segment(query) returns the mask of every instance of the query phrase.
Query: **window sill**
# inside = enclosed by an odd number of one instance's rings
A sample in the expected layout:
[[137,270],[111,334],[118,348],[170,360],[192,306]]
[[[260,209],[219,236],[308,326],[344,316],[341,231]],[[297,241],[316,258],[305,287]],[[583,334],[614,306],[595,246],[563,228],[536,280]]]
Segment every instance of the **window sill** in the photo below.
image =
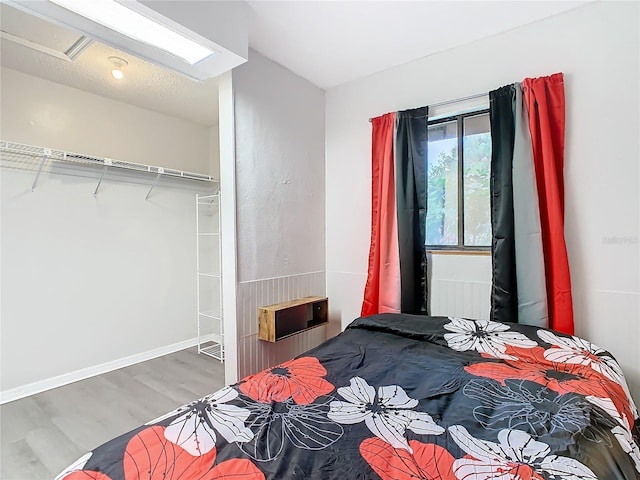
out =
[[431,249],[427,249],[426,252],[433,255],[468,255],[487,256],[491,256],[491,250],[449,250]]

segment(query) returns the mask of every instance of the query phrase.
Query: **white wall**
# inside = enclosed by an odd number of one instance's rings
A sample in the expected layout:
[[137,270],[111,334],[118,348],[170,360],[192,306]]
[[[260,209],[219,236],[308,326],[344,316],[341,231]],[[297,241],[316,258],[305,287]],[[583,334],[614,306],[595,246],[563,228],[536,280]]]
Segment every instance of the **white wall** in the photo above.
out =
[[1,136],[3,140],[140,163],[159,166],[212,175],[218,168],[218,154],[210,146],[211,133],[217,127],[208,127],[189,121],[134,106],[2,67],[1,72]]
[[[235,103],[236,171],[236,219],[238,260],[238,282],[244,286],[238,290],[238,309],[239,373],[243,375],[268,367],[268,358],[289,358],[303,352],[290,342],[282,342],[271,345],[257,340],[257,331],[249,326],[257,326],[257,311],[248,311],[242,306],[250,300],[245,294],[250,283],[259,282],[262,288],[270,289],[272,284],[262,284],[263,280],[279,277],[295,283],[298,276],[314,276],[319,271],[324,279],[325,255],[324,226],[325,222],[324,113],[324,91],[255,52],[250,51],[249,61],[232,72]],[[284,301],[304,295],[324,295],[325,281],[314,281],[314,287],[298,288],[266,294],[263,298]],[[262,349],[278,350],[278,356],[261,355]],[[260,361],[249,360],[250,349],[257,350]]]
[[[33,164],[9,169],[5,158],[1,174],[1,386],[3,400],[71,380],[125,360],[187,346],[196,335],[195,239],[195,192],[211,188],[202,183],[190,184],[177,180],[164,181],[144,200],[153,178],[107,174],[96,197],[92,196],[100,171],[65,170],[73,175],[54,174],[48,163],[33,193],[30,189],[35,175]],[[191,170],[209,169],[207,128],[3,69],[2,86],[2,137],[14,141]]]
[[[639,183],[639,40],[638,27],[639,5],[635,2],[596,3],[468,45],[437,54],[328,90],[326,96],[326,144],[327,286],[333,318],[341,318],[343,326],[358,315],[366,276],[370,221],[370,125],[366,119],[386,112],[420,106],[488,91],[529,76],[539,76],[561,71],[565,73],[567,106],[566,161],[566,236],[572,274],[577,333],[612,351],[622,364],[636,398],[640,398],[640,265],[638,236],[640,210]],[[433,269],[448,270],[446,256]],[[455,274],[459,281],[470,281],[463,270]],[[490,281],[489,257],[482,268]]]
[[216,179],[220,180],[220,131],[219,125],[215,125],[208,128],[207,134],[209,145],[208,157],[209,161],[209,169],[208,173]]

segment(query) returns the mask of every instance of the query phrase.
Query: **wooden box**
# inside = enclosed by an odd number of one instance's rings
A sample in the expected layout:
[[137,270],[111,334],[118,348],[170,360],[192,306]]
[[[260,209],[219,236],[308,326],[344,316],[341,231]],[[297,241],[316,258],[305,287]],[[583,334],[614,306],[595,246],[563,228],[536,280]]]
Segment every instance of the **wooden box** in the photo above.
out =
[[287,337],[322,325],[328,323],[328,301],[327,297],[307,297],[272,305],[258,308],[259,327],[259,331],[258,335],[259,339],[271,342],[275,342]]

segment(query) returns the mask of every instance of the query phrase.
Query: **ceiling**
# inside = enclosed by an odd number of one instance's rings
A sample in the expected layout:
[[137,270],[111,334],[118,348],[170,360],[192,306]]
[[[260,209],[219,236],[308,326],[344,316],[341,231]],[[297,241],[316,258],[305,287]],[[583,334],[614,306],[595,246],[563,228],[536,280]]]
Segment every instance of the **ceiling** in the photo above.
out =
[[[328,88],[439,52],[524,25],[584,5],[587,1],[274,1],[254,0],[248,2],[250,14],[249,37],[250,47],[320,87]],[[218,121],[218,88],[216,79],[197,82],[97,42],[93,43],[73,61],[67,61],[3,38],[0,47],[2,66],[145,108],[187,119],[205,125],[215,125]],[[0,14],[2,30],[62,53],[80,38],[79,34],[28,15],[0,2]],[[122,81],[111,78],[108,56],[123,57],[129,62]]]
[[267,1],[257,0],[248,2],[251,9],[249,46],[322,88],[328,88],[439,52],[524,25],[584,5],[586,1],[338,1]]

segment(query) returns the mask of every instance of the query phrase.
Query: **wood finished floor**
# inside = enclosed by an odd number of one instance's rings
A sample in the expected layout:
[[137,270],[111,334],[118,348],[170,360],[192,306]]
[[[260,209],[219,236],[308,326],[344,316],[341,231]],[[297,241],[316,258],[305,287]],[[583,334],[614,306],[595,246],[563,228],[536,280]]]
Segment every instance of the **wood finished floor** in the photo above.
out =
[[220,362],[204,355],[198,355],[196,349],[192,348],[107,373],[12,402],[0,406],[0,479],[5,480],[50,480],[82,455],[110,439],[133,429],[165,413],[214,391],[224,386],[224,368]]

